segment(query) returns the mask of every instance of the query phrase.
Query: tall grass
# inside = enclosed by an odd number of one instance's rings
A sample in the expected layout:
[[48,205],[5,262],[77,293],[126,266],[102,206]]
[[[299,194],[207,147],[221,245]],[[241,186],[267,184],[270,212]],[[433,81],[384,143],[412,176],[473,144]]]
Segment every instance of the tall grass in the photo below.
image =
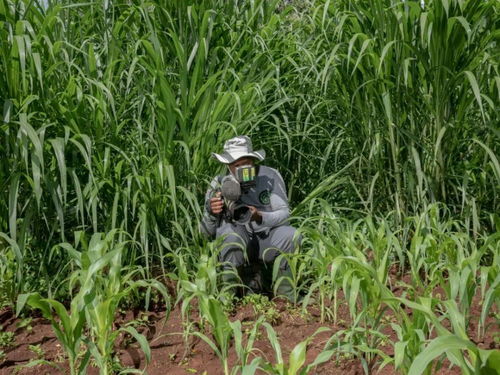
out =
[[[291,171],[293,184],[312,176],[311,185],[355,159],[357,165],[349,170],[351,183],[345,187],[350,193],[336,191],[328,197],[342,207],[356,207],[369,212],[397,211],[401,219],[433,202],[446,202],[455,214],[476,215],[483,208],[498,207],[498,134],[494,131],[498,124],[498,3],[486,1],[433,1],[424,3],[378,0],[374,2],[357,1],[351,2],[318,1],[301,17],[297,48],[290,56],[294,66],[283,84],[288,93],[292,92],[296,98],[296,118],[289,113],[282,132],[275,136],[281,144],[291,143],[295,159]],[[298,73],[301,85],[294,85]]]
[[244,5],[213,1],[200,2],[196,7],[183,2],[129,4],[125,2],[102,3],[58,4],[45,9],[33,3],[3,1],[0,9],[3,19],[1,80],[4,109],[2,132],[1,190],[2,194],[0,231],[6,232],[25,255],[28,242],[46,257],[52,244],[72,238],[74,230],[93,232],[122,228],[136,240],[135,250],[126,262],[142,261],[150,273],[159,264],[165,272],[164,256],[179,246],[187,246],[200,241],[195,218],[200,216],[199,197],[216,166],[208,163],[210,152],[218,149],[222,141],[230,135],[247,132],[287,100],[275,94],[279,89],[276,66],[268,65],[279,20],[271,3],[262,1]]
[[196,223],[189,218],[200,216],[198,200],[209,176],[218,168],[208,157],[231,134],[248,133],[270,151],[269,163],[283,169],[289,183],[292,202],[304,199],[318,182],[350,165],[336,191],[324,185],[324,196],[337,207],[372,212],[396,211],[400,220],[434,201],[446,202],[453,213],[471,217],[471,230],[478,232],[485,222],[483,212],[497,210],[499,181],[498,136],[494,129],[498,121],[498,7],[493,1],[435,1],[427,3],[380,0],[374,2],[317,2],[294,7],[277,8],[278,2],[226,2],[218,1],[150,3],[55,3],[47,8],[33,2],[2,0],[2,64],[0,72],[3,105],[1,183],[1,231],[6,232],[24,255],[28,242],[46,254],[51,245],[72,236],[75,229],[93,232],[121,228],[138,240],[137,253],[152,271],[152,258],[197,241]]

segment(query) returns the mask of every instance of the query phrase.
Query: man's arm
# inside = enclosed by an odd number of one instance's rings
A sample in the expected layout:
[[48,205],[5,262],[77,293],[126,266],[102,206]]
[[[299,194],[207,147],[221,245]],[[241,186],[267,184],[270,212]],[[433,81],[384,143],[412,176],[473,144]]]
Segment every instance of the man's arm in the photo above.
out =
[[260,225],[267,227],[274,227],[279,225],[283,223],[289,217],[290,213],[287,196],[285,184],[283,178],[277,170],[272,170],[275,172],[274,179],[274,185],[273,190],[270,196],[271,211],[259,211],[262,221]]
[[210,205],[214,190],[217,188],[218,182],[218,178],[216,177],[211,181],[210,187],[207,191],[205,195],[205,199],[204,210],[202,219],[200,223],[200,230],[202,234],[209,238],[214,238],[216,234],[216,230],[218,225],[219,220],[218,216],[213,214]]

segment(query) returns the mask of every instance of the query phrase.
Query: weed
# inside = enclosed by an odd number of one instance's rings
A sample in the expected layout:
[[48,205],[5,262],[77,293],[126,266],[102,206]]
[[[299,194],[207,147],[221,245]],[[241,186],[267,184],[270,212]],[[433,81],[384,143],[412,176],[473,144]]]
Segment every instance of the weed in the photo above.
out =
[[3,331],[1,332],[0,333],[0,348],[8,348],[12,346],[13,346],[15,339],[14,332],[11,332]]
[[250,305],[253,309],[256,316],[263,316],[265,321],[266,321],[273,325],[278,323],[280,320],[280,314],[276,307],[275,303],[266,296],[261,294],[253,293],[255,294],[249,294],[243,297],[241,301],[241,305],[244,306]]
[[38,359],[43,359],[45,356],[45,352],[42,348],[40,344],[36,344],[38,345],[30,345],[28,346],[28,350],[35,354],[37,360]]
[[33,328],[32,323],[33,319],[31,317],[27,317],[22,319],[16,324],[17,328],[24,328],[28,334],[31,334],[33,332]]

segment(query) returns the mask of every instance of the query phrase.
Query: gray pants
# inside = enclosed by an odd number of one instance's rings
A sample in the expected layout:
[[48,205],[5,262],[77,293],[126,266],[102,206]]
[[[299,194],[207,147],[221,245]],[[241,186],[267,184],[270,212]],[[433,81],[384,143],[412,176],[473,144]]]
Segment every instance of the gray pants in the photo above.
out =
[[[250,264],[259,260],[265,263],[271,263],[282,253],[293,253],[298,244],[300,246],[300,236],[295,236],[296,230],[294,227],[284,225],[273,228],[268,233],[260,232],[254,233],[250,232],[243,226],[225,222],[221,226],[217,228],[216,237],[223,237],[222,249],[219,255],[219,261],[225,263],[224,268],[243,266],[248,258]],[[280,265],[280,269],[286,269],[288,264],[284,258]]]

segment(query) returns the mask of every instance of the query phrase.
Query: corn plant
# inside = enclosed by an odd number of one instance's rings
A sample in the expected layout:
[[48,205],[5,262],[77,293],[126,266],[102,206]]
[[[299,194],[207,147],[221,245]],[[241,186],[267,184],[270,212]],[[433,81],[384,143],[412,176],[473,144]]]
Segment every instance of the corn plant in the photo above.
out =
[[[466,331],[469,310],[473,295],[481,290],[482,300],[487,294],[489,303],[482,310],[491,312],[495,292],[498,288],[491,270],[498,268],[490,259],[497,259],[496,234],[476,242],[464,235],[460,222],[442,219],[439,208],[432,204],[420,216],[406,220],[406,227],[398,233],[391,232],[391,220],[368,218],[353,223],[336,219],[331,212],[326,211],[321,215],[307,220],[313,223],[309,229],[306,221],[303,230],[306,255],[303,259],[307,264],[306,268],[312,269],[310,296],[317,294],[321,307],[335,318],[337,290],[342,290],[353,321],[351,327],[333,336],[327,348],[359,358],[367,374],[377,365],[381,367],[391,364],[403,372],[408,372],[414,360],[420,353],[433,335],[455,335],[462,340],[469,340]],[[408,250],[403,259],[408,259],[411,284],[402,284],[404,301],[419,300],[412,308],[413,314],[409,317],[392,291],[394,287],[389,277],[389,268],[406,246]],[[451,354],[455,365],[471,371],[478,362],[467,363],[458,351]],[[440,310],[453,323],[453,331],[446,330],[430,311]],[[427,297],[434,295],[436,286],[441,286],[450,300],[441,304],[440,299]],[[391,359],[383,352],[383,346],[394,346],[395,358]],[[398,339],[393,343],[384,332],[389,327],[396,332]],[[333,299],[333,304],[326,309],[321,296],[324,292]],[[409,239],[404,235],[409,231],[414,235]],[[484,312],[479,325],[487,318]],[[486,362],[479,362],[481,367]]]
[[[254,344],[260,328],[262,324],[266,324],[264,316],[259,317],[252,325],[251,329],[248,333],[245,342],[243,339],[243,332],[241,320],[230,321],[224,312],[221,302],[211,297],[200,297],[200,308],[201,318],[207,321],[210,325],[213,341],[208,334],[201,332],[193,332],[193,335],[199,337],[209,345],[217,355],[221,361],[225,374],[252,374],[259,369],[261,361],[260,357],[254,358],[251,363],[248,363],[251,354],[255,351]],[[231,343],[237,356],[239,363],[234,366],[230,369],[227,360]]]
[[258,357],[254,358],[251,363],[248,363],[250,356],[255,351],[254,344],[259,332],[260,327],[265,320],[265,316],[260,316],[253,324],[251,329],[247,335],[245,345],[243,339],[243,331],[241,322],[238,319],[230,323],[233,331],[234,347],[239,363],[231,369],[231,374],[253,374],[258,368]]
[[217,258],[216,245],[211,245],[211,255],[202,254],[198,260],[191,260],[187,254],[181,251],[174,252],[168,255],[176,263],[176,273],[168,274],[172,279],[177,281],[177,298],[175,304],[181,303],[181,312],[184,328],[182,335],[184,341],[185,349],[183,357],[187,355],[191,346],[190,339],[192,335],[195,324],[191,318],[193,300],[199,300],[209,297],[215,298],[223,302],[225,311],[229,308],[232,301],[225,298],[226,295],[220,285],[217,270],[219,266]]
[[[115,341],[121,333],[127,333],[131,335],[137,340],[145,354],[148,361],[150,360],[150,350],[146,339],[131,326],[122,327],[117,330],[113,329],[115,314],[120,303],[125,299],[136,289],[154,288],[161,293],[167,304],[167,313],[169,309],[169,298],[165,286],[155,280],[141,279],[141,268],[127,268],[122,259],[127,247],[127,241],[122,240],[117,231],[113,231],[104,236],[98,233],[93,235],[88,243],[82,234],[77,234],[75,242],[83,247],[82,251],[78,251],[68,243],[64,243],[58,246],[68,253],[76,269],[71,275],[69,280],[70,288],[78,290],[71,301],[71,311],[69,315],[61,303],[54,300],[41,298],[39,294],[30,294],[19,296],[18,311],[27,303],[34,308],[42,310],[43,314],[50,319],[57,336],[61,341],[68,354],[72,373],[76,373],[75,367],[82,340],[87,348],[84,359],[79,367],[78,374],[84,372],[91,354],[100,369],[101,374],[109,374]],[[52,309],[61,320],[61,324],[54,319]],[[83,336],[85,327],[89,330],[88,336]]]
[[[277,291],[281,283],[289,283],[292,287],[293,291],[292,300],[295,305],[300,300],[300,296],[302,289],[299,283],[307,271],[306,262],[303,261],[304,255],[299,253],[290,254],[282,253],[274,261],[272,273],[273,289],[275,295],[278,295]],[[283,262],[287,262],[287,266],[290,271],[290,275],[280,275],[280,270],[283,266]],[[265,251],[271,250],[269,248]]]
[[[114,344],[119,334],[123,332],[131,334],[139,343],[146,356],[147,362],[150,358],[150,350],[146,339],[131,326],[124,327],[117,330],[113,329],[115,314],[120,303],[136,289],[155,288],[165,300],[168,314],[169,308],[169,297],[164,285],[154,280],[145,280],[140,268],[128,268],[123,261],[124,254],[128,243],[122,240],[116,231],[112,231],[105,236],[94,234],[81,254],[73,248],[65,246],[74,258],[80,269],[71,276],[70,285],[78,285],[82,294],[90,301],[85,309],[86,322],[90,331],[92,341],[89,346],[102,374],[108,374],[114,348]],[[118,236],[118,242],[114,238]]]
[[340,330],[336,332],[330,338],[325,345],[325,351],[331,353],[330,355],[339,358],[354,358],[358,359],[365,374],[372,373],[378,359],[383,361],[378,367],[378,370],[382,370],[386,365],[394,363],[394,359],[387,355],[377,342],[386,343],[390,343],[388,337],[376,328],[372,329],[362,326],[362,313],[349,328]]
[[374,367],[378,358],[383,359],[383,366],[387,363],[388,357],[381,351],[381,346],[387,344],[388,339],[386,335],[381,333],[387,324],[383,319],[389,309],[387,301],[394,295],[386,286],[386,266],[383,272],[374,268],[362,257],[349,256],[351,257],[337,257],[332,264],[333,274],[342,273],[342,286],[353,322],[352,327],[346,331],[345,338],[350,353],[358,357],[367,373]]
[[70,375],[85,374],[90,358],[90,351],[88,347],[90,339],[85,330],[86,317],[85,312],[88,304],[83,293],[79,293],[72,299],[69,314],[65,306],[56,300],[44,298],[37,293],[32,293],[28,294],[20,294],[17,306],[17,313],[18,315],[27,303],[31,308],[40,310],[45,318],[49,320],[56,336],[67,355],[70,369]]
[[276,333],[270,324],[264,322],[262,323],[266,330],[269,341],[274,351],[274,361],[270,361],[261,357],[255,358],[252,363],[244,367],[242,373],[252,374],[258,369],[268,374],[291,375],[302,375],[309,374],[317,366],[329,360],[333,354],[333,350],[324,350],[317,356],[313,362],[305,366],[307,346],[316,335],[329,330],[325,327],[317,329],[310,337],[296,345],[292,350],[287,361],[283,360],[282,350],[278,339]]
[[221,303],[212,297],[207,296],[199,298],[199,305],[201,317],[209,322],[214,340],[212,340],[205,334],[201,332],[193,332],[193,335],[199,337],[209,345],[216,354],[220,360],[224,370],[224,374],[229,375],[230,373],[228,362],[228,357],[231,340],[233,336],[233,330],[238,328],[238,323],[231,322],[223,311]]
[[311,298],[316,297],[317,302],[320,309],[320,321],[330,320],[336,323],[337,315],[337,307],[338,281],[334,272],[332,272],[332,264],[335,258],[343,254],[343,245],[340,241],[339,237],[348,231],[348,222],[335,217],[333,213],[327,211],[318,216],[312,216],[303,222],[301,230],[304,235],[303,248],[307,255],[306,259],[307,265],[305,268],[309,270],[307,277],[303,284],[308,285],[307,290],[303,303],[303,309],[305,310]]
[[411,366],[408,370],[410,374],[423,373],[425,369],[427,373],[431,373],[432,367],[430,362],[445,353],[450,362],[458,366],[466,373],[471,374],[476,373],[480,373],[494,367],[498,362],[498,352],[494,350],[484,350],[480,349],[468,339],[466,332],[465,318],[459,311],[456,302],[452,300],[444,301],[442,305],[443,310],[452,324],[452,332],[445,328],[430,307],[436,302],[429,298],[421,298],[416,302],[409,301],[403,298],[395,298],[399,301],[412,308],[413,311],[417,311],[423,314],[428,325],[433,329],[435,329],[438,337],[430,341],[429,345],[411,360]]
[[465,350],[469,352],[472,357],[476,358],[474,367],[461,367],[465,373],[475,374],[480,373],[488,373],[498,371],[498,367],[500,363],[500,355],[498,351],[492,350],[485,350],[479,349],[469,341],[461,339],[455,335],[439,336],[431,341],[422,353],[417,356],[409,370],[409,374],[413,375],[425,373],[432,373],[429,364],[435,359],[444,353],[453,350]]
[[16,286],[18,280],[16,277],[16,269],[20,266],[15,260],[15,256],[13,251],[7,248],[3,248],[0,252],[0,278],[2,281],[0,289],[0,306],[5,306],[11,304],[16,298]]
[[4,299],[6,303],[13,304],[19,295],[25,292],[26,284],[24,272],[24,259],[23,248],[19,247],[18,243],[4,233],[0,233],[0,238],[4,239],[6,243],[0,244],[2,247],[0,254],[1,263],[0,270],[2,278],[2,287],[0,291],[0,298]]

